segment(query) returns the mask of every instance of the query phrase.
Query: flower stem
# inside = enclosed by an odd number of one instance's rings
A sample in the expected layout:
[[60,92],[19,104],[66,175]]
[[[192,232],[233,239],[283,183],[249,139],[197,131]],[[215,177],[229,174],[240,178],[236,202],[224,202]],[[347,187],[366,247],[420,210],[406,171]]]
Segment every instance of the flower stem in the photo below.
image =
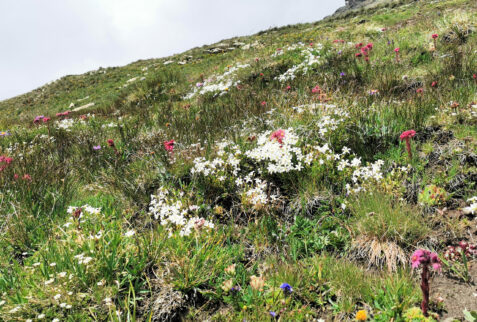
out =
[[429,297],[429,268],[427,264],[422,265],[421,282],[421,287],[423,298],[421,305],[421,309],[425,317],[428,317]]

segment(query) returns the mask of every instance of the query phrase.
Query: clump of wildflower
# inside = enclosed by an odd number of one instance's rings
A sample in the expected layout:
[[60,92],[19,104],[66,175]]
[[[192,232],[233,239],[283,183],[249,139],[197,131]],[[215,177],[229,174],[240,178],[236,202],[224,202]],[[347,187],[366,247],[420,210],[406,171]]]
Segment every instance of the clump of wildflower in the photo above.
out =
[[56,116],[62,118],[60,117],[65,117],[69,115],[70,111],[66,111],[64,112],[56,113]]
[[467,215],[472,214],[476,214],[477,212],[477,196],[475,196],[471,198],[466,201],[470,203],[471,204],[467,207],[465,207],[462,209],[463,213]]
[[285,295],[289,295],[293,292],[293,288],[287,283],[282,283],[280,287],[284,293]]
[[410,143],[410,139],[415,136],[416,132],[413,130],[406,130],[408,131],[404,131],[400,136],[400,139],[401,141],[405,140],[406,142],[406,147],[410,161],[412,158],[412,153]]
[[475,244],[471,244],[464,241],[460,241],[457,246],[448,246],[446,251],[444,254],[444,258],[451,261],[459,261],[464,256],[468,257],[472,257],[477,256],[477,248]]
[[316,94],[320,94],[322,90],[321,89],[319,85],[317,85],[312,89],[312,93],[314,94],[318,93]]
[[221,287],[224,292],[228,292],[232,289],[233,285],[233,279],[228,279],[230,280],[227,280],[223,282]]
[[262,292],[265,284],[265,281],[263,277],[258,277],[254,275],[253,274],[250,278],[250,285],[254,290],[258,290]]
[[434,49],[438,48],[437,47],[437,38],[439,37],[438,34],[432,34],[432,36],[431,36],[433,40],[434,44]]
[[359,310],[356,314],[356,320],[359,321],[366,321],[367,319],[367,314],[366,310]]
[[236,264],[233,264],[231,265],[226,268],[225,268],[224,272],[225,270],[225,273],[232,275],[236,274],[235,273]]
[[39,115],[41,116],[36,116],[34,119],[33,123],[35,124],[39,124],[42,119],[43,121],[44,117],[43,115]]
[[429,266],[432,265],[433,269],[437,271],[441,271],[441,263],[436,253],[427,250],[421,249],[417,249],[413,254],[411,258],[412,268],[414,269],[420,267],[422,268],[421,277],[421,288],[423,296],[421,307],[424,316],[428,317],[429,301],[429,277],[430,273],[429,270]]
[[174,148],[175,142],[174,140],[169,140],[171,141],[166,141],[163,143],[165,148],[167,152],[173,152]]

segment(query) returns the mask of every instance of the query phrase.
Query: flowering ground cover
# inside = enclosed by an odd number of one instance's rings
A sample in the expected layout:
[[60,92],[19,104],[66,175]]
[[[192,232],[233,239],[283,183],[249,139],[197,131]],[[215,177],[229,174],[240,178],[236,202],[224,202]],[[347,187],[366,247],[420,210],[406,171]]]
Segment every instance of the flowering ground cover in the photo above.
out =
[[395,2],[314,23],[266,30],[255,35],[227,40],[226,51],[217,45],[205,46],[171,57],[139,61],[123,67],[108,68],[61,79],[32,92],[0,103],[0,267],[0,319],[6,321],[161,320],[271,321],[353,320],[366,321],[429,321],[450,318],[473,320],[477,306],[477,11],[475,0]]

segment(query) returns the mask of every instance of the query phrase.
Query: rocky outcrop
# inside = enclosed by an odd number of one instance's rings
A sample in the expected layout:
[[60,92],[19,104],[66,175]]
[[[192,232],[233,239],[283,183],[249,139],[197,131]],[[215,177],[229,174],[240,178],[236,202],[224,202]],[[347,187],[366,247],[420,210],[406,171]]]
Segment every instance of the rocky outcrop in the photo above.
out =
[[337,10],[332,16],[333,17],[339,16],[354,10],[362,8],[372,7],[381,3],[387,2],[391,0],[345,0],[345,6],[342,7]]

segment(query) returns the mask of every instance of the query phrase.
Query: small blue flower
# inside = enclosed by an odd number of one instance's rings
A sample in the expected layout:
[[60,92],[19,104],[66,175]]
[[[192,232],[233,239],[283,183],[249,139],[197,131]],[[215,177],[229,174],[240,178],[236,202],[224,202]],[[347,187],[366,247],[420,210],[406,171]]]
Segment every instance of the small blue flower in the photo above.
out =
[[340,75],[342,77],[344,77],[346,74],[347,73],[341,72]]
[[293,291],[292,287],[287,283],[282,283],[280,287],[286,295],[287,294],[291,294]]
[[271,317],[275,318],[277,315],[277,313],[273,311],[270,311],[269,313]]

